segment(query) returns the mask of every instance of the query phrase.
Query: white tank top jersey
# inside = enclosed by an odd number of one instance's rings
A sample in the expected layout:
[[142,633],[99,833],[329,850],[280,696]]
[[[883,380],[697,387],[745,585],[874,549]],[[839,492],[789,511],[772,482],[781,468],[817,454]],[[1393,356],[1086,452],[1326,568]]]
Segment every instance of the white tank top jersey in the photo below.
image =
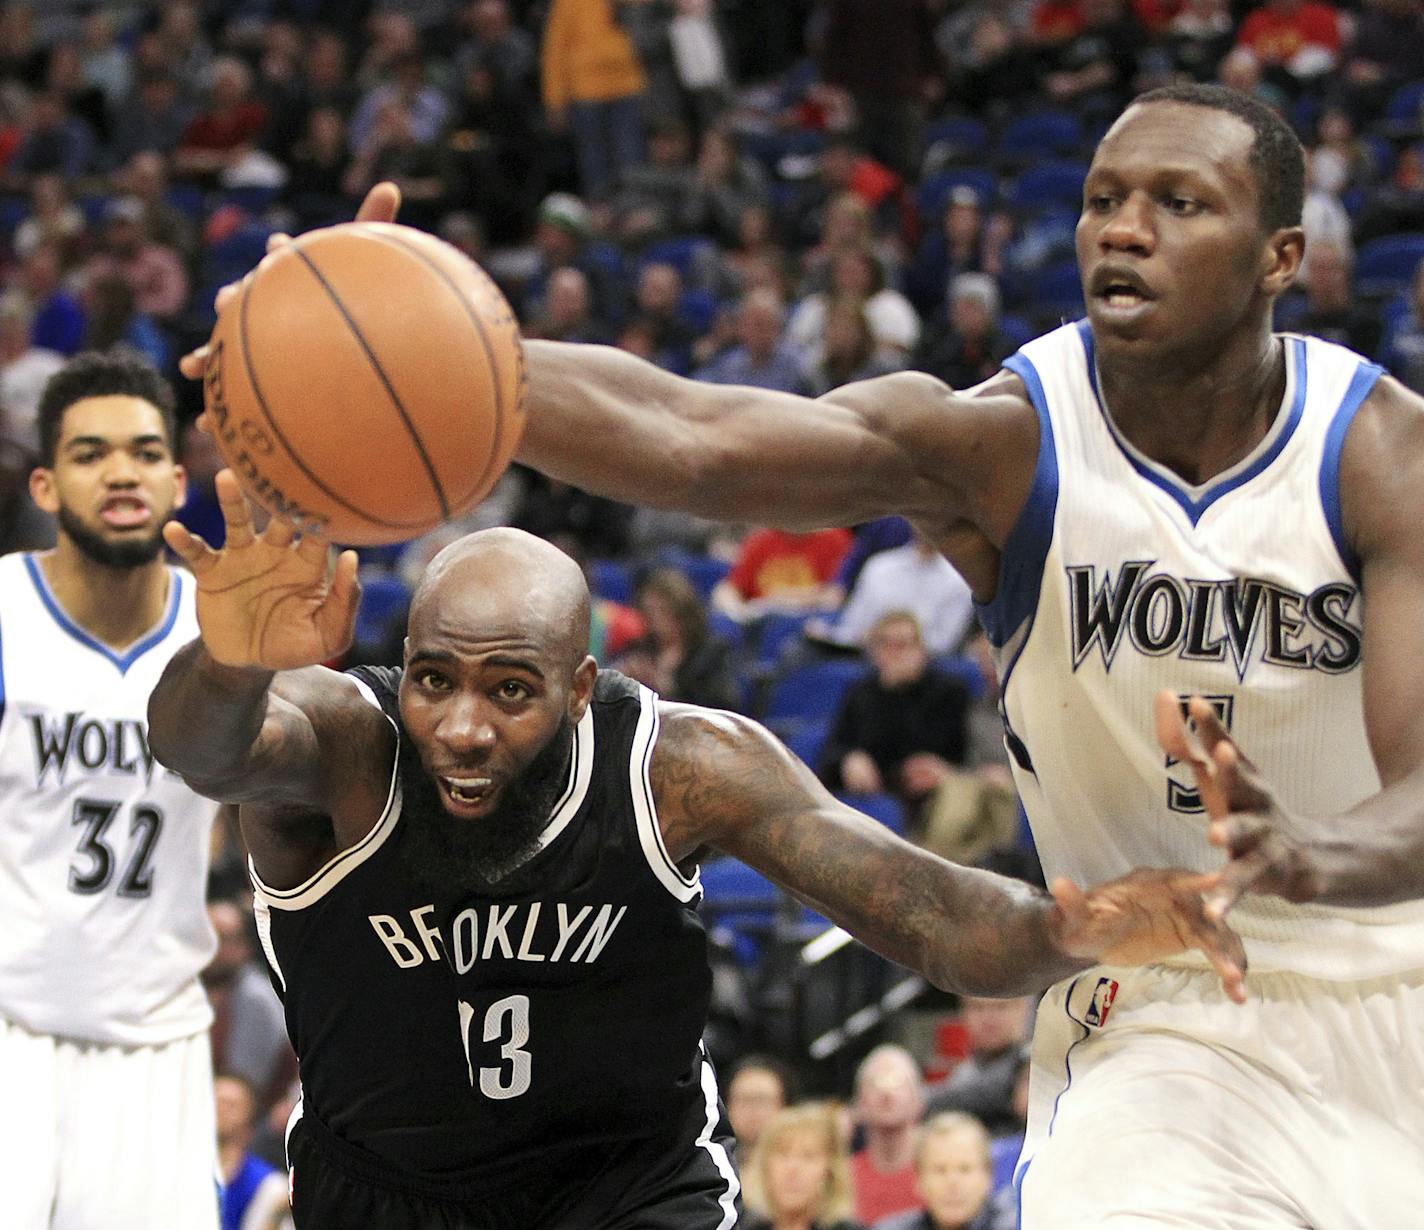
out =
[[[1362,597],[1358,565],[1342,533],[1339,492],[1340,447],[1353,416],[1382,373],[1345,348],[1316,339],[1284,335],[1288,380],[1280,412],[1261,444],[1230,470],[1195,488],[1137,451],[1117,430],[1099,397],[1091,330],[1079,321],[1029,343],[1004,365],[1022,378],[1039,417],[1041,440],[1031,495],[1005,546],[998,594],[979,610],[999,660],[1007,744],[1045,872],[1092,886],[1140,866],[1216,870],[1224,858],[1206,839],[1207,822],[1187,765],[1169,764],[1154,735],[1154,697],[1162,689],[1208,697],[1287,807],[1308,815],[1336,815],[1378,791],[1380,783],[1366,739],[1362,695]],[[1329,980],[1362,979],[1424,966],[1424,901],[1368,910],[1293,905],[1275,897],[1251,896],[1232,913],[1254,970],[1285,969]]]
[[70,621],[49,590],[35,555],[14,554],[0,558],[0,1015],[34,1032],[106,1044],[157,1045],[202,1032],[212,1016],[197,976],[216,948],[204,903],[209,839],[217,804],[199,796],[153,759],[147,748],[147,701],[170,657],[198,633],[191,576],[170,568],[168,601],[160,623],[122,653],[104,646]]

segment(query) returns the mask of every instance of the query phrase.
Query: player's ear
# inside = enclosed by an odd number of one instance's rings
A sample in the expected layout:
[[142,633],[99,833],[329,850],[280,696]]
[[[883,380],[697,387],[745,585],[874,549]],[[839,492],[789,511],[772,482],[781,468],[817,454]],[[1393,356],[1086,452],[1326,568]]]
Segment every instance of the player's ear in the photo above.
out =
[[174,468],[175,486],[175,494],[174,509],[180,509],[186,504],[187,488],[187,477],[185,468],[180,464],[176,464]]
[[29,493],[36,506],[46,513],[53,515],[59,512],[59,502],[56,491],[53,470],[42,466],[32,470],[29,479]]
[[592,656],[585,656],[575,671],[570,693],[568,715],[570,720],[576,724],[582,719],[591,700],[598,669],[597,663]]
[[1263,262],[1261,289],[1267,295],[1273,297],[1280,295],[1290,288],[1296,280],[1302,263],[1305,246],[1305,236],[1302,227],[1281,227],[1270,236]]

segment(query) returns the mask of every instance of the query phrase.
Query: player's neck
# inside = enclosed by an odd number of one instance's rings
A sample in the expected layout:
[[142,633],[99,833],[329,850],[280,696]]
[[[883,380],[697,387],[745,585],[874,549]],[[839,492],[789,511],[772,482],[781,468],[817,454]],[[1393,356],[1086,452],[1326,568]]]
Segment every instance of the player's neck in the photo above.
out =
[[1268,433],[1279,412],[1287,381],[1284,348],[1267,330],[1261,335],[1240,333],[1207,362],[1156,360],[1149,371],[1114,362],[1107,354],[1098,354],[1098,379],[1105,408],[1127,440],[1147,456],[1174,471],[1189,484],[1199,485],[1230,468],[1251,452]]
[[161,556],[148,564],[119,568],[102,565],[85,556],[67,535],[60,533],[55,549],[38,558],[48,587],[65,614],[79,627],[110,648],[122,649],[131,645],[161,620],[168,600],[169,575]]

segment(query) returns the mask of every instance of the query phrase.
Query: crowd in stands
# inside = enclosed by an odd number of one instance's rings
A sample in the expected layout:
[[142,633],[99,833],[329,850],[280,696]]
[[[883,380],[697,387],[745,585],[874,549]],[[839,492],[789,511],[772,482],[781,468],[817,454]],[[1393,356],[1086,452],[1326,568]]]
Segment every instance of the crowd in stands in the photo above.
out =
[[[695,379],[812,394],[908,366],[965,388],[989,377],[1022,342],[1083,310],[1072,244],[1082,182],[1094,142],[1135,92],[1177,80],[1221,81],[1264,98],[1289,118],[1309,150],[1308,261],[1298,288],[1279,303],[1278,325],[1347,343],[1424,392],[1424,2],[1420,0],[195,0],[14,0],[0,4],[0,551],[44,545],[47,528],[24,495],[40,389],[65,358],[84,348],[131,348],[176,377],[176,357],[209,333],[214,292],[259,260],[268,235],[346,221],[370,184],[393,178],[404,193],[402,220],[438,234],[491,271],[532,337],[613,344]],[[898,519],[797,535],[625,507],[514,468],[475,513],[406,548],[369,552],[354,660],[398,661],[404,603],[434,551],[471,528],[510,523],[557,541],[585,565],[595,597],[593,652],[668,696],[763,717],[837,791],[949,856],[1035,875],[999,739],[994,680],[963,581]],[[1021,1123],[1018,1088],[1027,1006],[1007,1033],[971,1002],[960,1007],[969,1033],[987,1035],[927,1103],[936,1113],[921,1132],[921,1069],[946,1057],[879,1050],[861,1072],[850,1113],[820,1104],[791,1106],[744,1136],[749,1206],[768,1224],[982,1230],[1012,1222],[998,1160]],[[253,961],[236,837],[229,831],[215,868],[214,920],[224,944],[209,973],[224,1094],[224,1166],[236,1190],[263,1191],[246,1142],[277,1164],[292,1075],[278,1014]],[[192,423],[200,396],[182,381],[187,422],[181,448],[194,493],[183,518],[211,539],[220,531],[211,486],[221,459]],[[760,1111],[785,1098],[775,1065],[761,1067]],[[735,1121],[744,1076],[728,1092]],[[846,1158],[853,1127],[866,1144]]]

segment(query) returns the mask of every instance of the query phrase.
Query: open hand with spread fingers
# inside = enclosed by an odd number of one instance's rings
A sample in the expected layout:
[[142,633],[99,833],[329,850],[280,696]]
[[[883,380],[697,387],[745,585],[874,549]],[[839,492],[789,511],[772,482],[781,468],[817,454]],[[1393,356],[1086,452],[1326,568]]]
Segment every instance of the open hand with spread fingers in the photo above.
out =
[[202,639],[209,655],[222,665],[278,671],[319,664],[341,654],[351,642],[360,592],[355,551],[343,551],[330,568],[330,543],[319,533],[299,533],[292,523],[274,517],[260,534],[253,530],[250,505],[234,474],[225,468],[216,477],[216,488],[226,527],[225,547],[217,551],[174,520],[164,527],[165,541],[192,569],[197,588],[196,607]]
[[1055,944],[1065,953],[1110,965],[1136,966],[1192,950],[1200,950],[1216,971],[1227,996],[1239,1004],[1245,1001],[1244,977],[1248,961],[1240,937],[1219,918],[1208,913],[1203,894],[1219,888],[1222,873],[1202,874],[1176,869],[1140,869],[1085,891],[1066,878],[1058,878],[1049,886],[1056,903],[1048,924]]
[[1156,724],[1159,743],[1169,755],[1190,766],[1209,818],[1208,840],[1225,851],[1228,860],[1220,875],[1220,883],[1207,893],[1207,909],[1212,918],[1221,919],[1246,892],[1274,894],[1295,902],[1311,901],[1320,893],[1320,874],[1311,856],[1302,820],[1288,812],[1224,727],[1211,704],[1198,695],[1190,698],[1185,716],[1178,696],[1165,690],[1156,699]]

